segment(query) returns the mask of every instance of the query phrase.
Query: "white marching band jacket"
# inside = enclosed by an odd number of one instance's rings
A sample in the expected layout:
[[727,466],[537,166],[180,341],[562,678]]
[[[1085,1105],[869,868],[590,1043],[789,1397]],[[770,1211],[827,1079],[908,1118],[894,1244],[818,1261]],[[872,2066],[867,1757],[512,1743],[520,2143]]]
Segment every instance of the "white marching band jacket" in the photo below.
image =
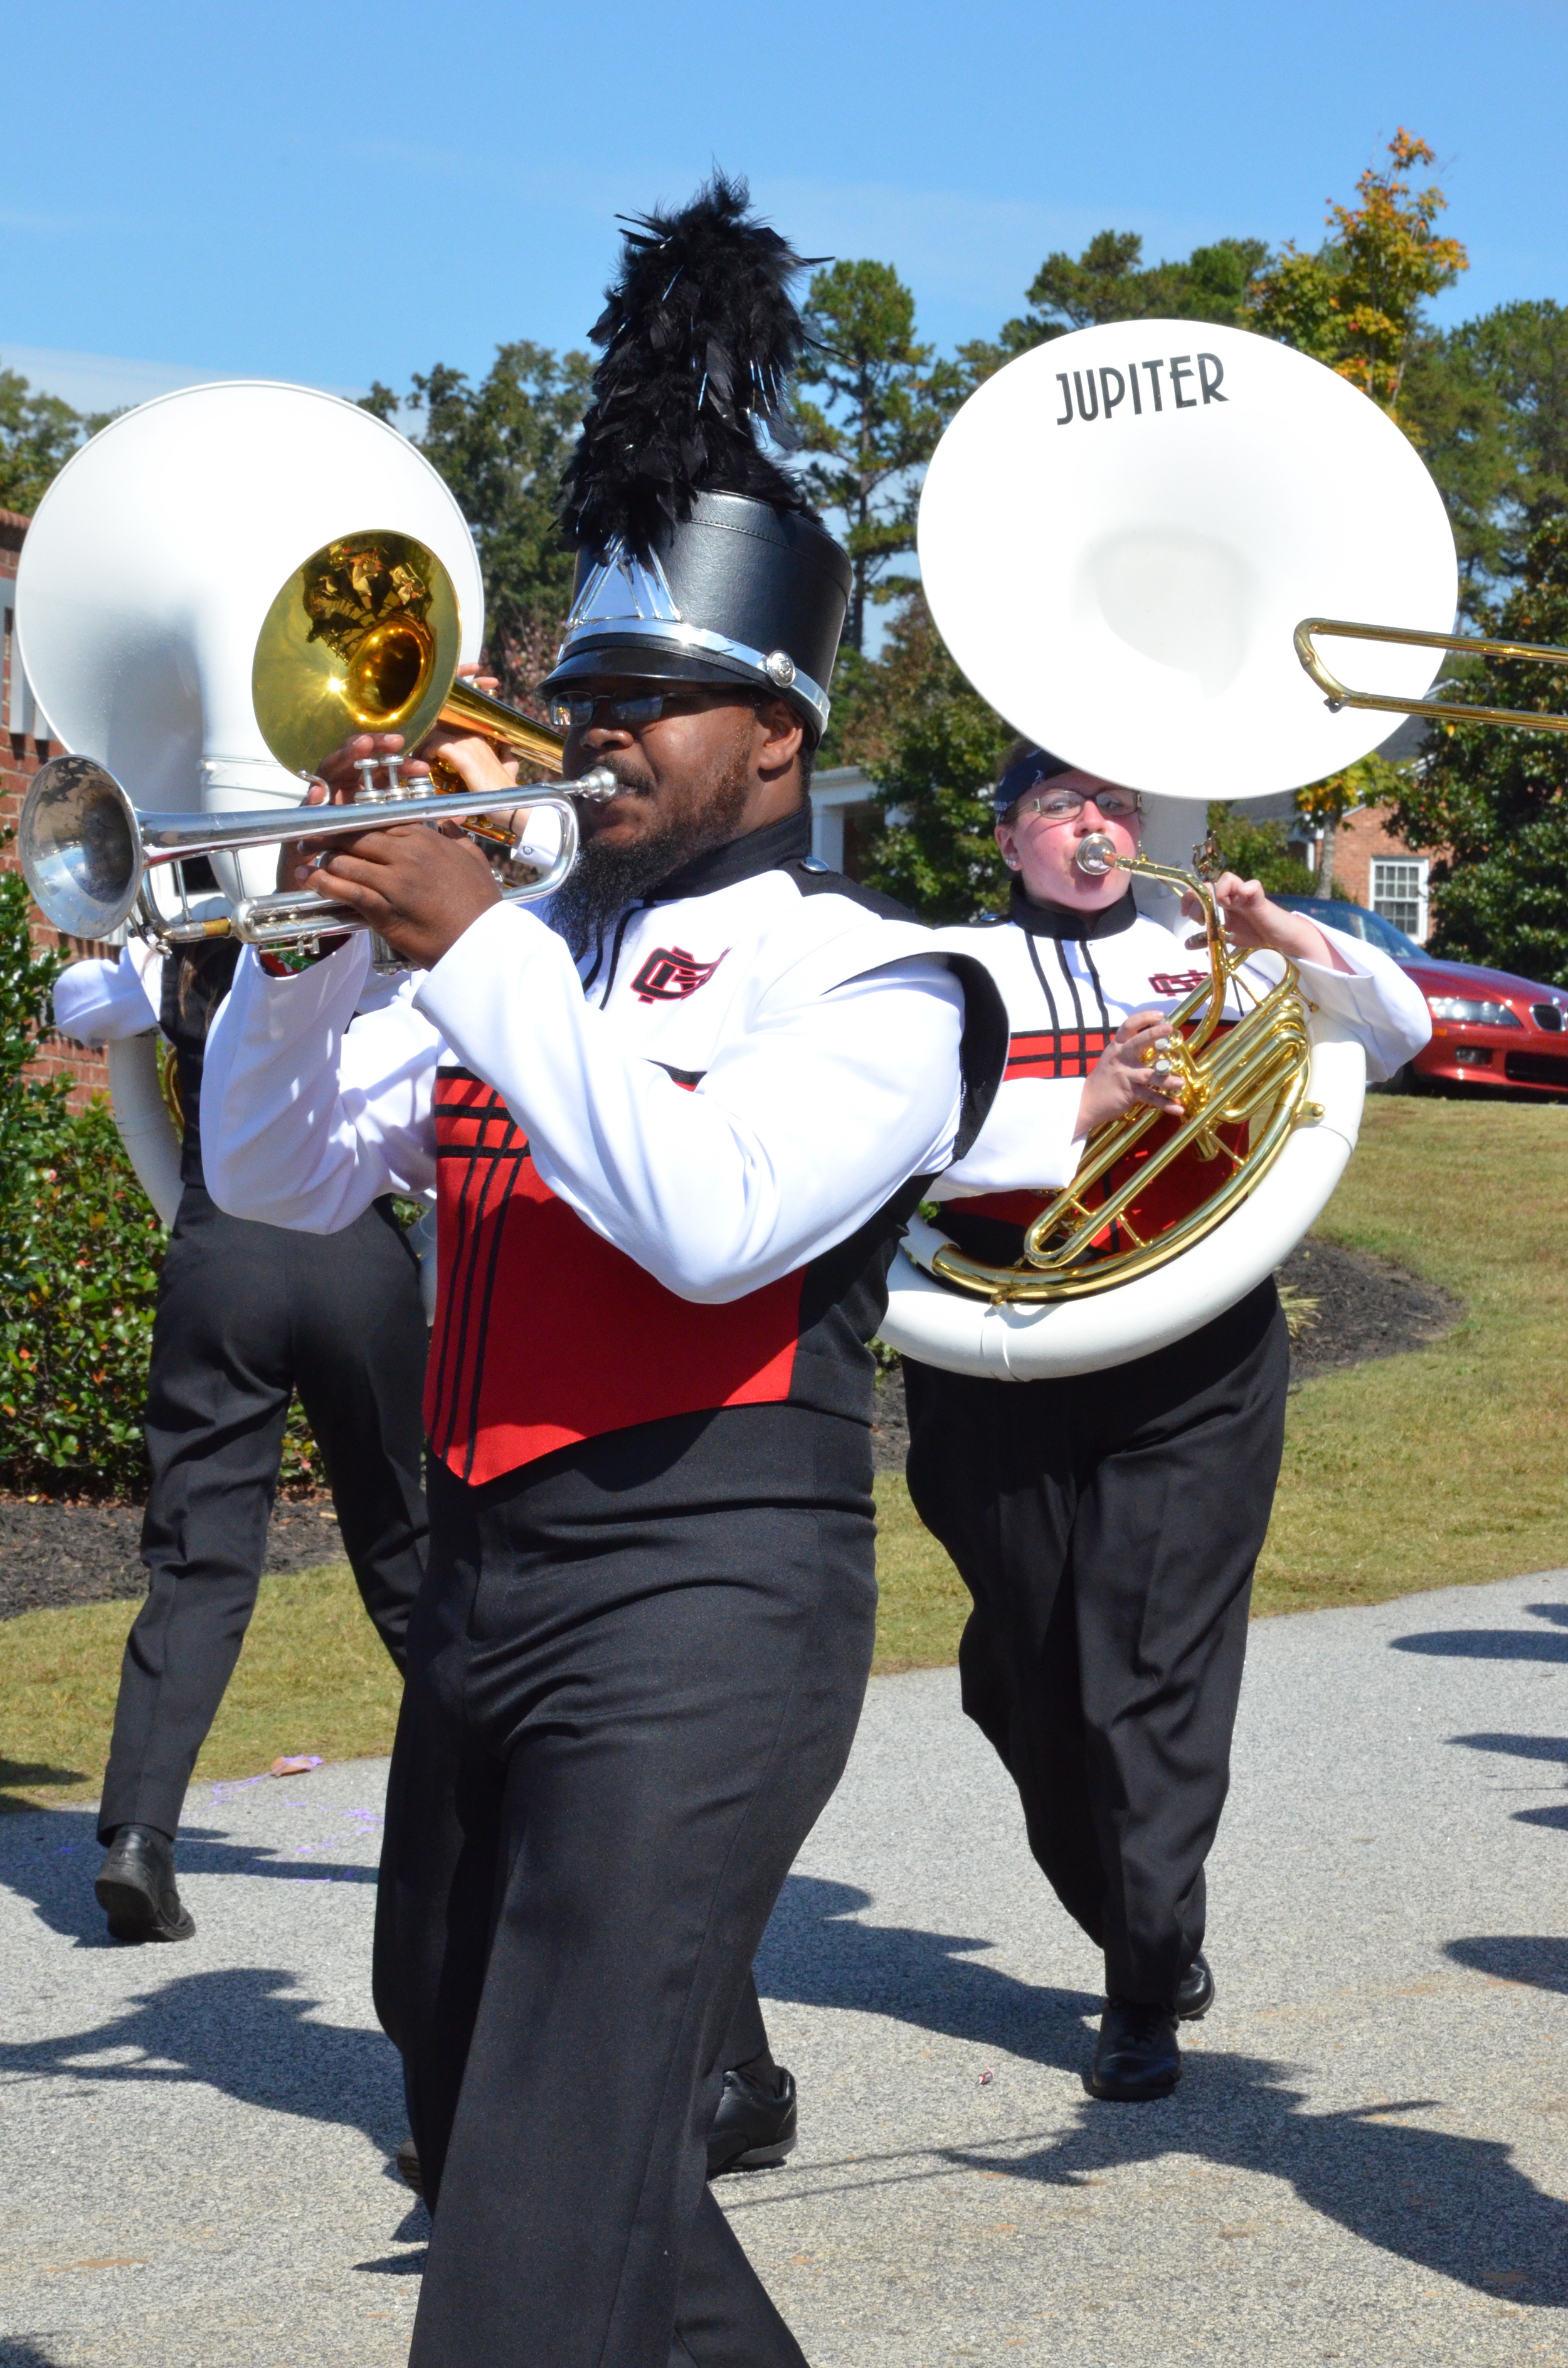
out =
[[[1071,1182],[1085,1146],[1074,1137],[1085,1078],[1122,1022],[1137,1010],[1173,1009],[1209,975],[1204,950],[1187,945],[1197,925],[1171,928],[1138,911],[1136,888],[1095,916],[1036,906],[1015,889],[1010,916],[937,931],[937,944],[983,962],[1001,990],[1008,1013],[1009,1046],[1004,1082],[972,1148],[935,1180],[928,1197],[945,1201],[1061,1187]],[[1369,1077],[1384,1081],[1428,1041],[1431,1022],[1422,993],[1388,955],[1332,928],[1324,931],[1346,965],[1345,972],[1308,962],[1298,965],[1304,999],[1349,1026],[1365,1049]],[[1283,974],[1280,957],[1267,951],[1254,954],[1238,975],[1250,1001],[1261,999]],[[1224,1017],[1233,1023],[1245,1008],[1233,981]]]
[[1002,1013],[984,973],[937,953],[928,930],[897,917],[806,856],[810,818],[792,816],[689,864],[663,892],[622,913],[578,962],[545,920],[514,905],[493,908],[386,1008],[348,1027],[369,959],[364,935],[294,977],[271,978],[248,951],[209,1038],[203,1089],[203,1144],[209,1190],[233,1214],[312,1231],[341,1229],[380,1194],[437,1191],[440,1289],[426,1408],[432,1443],[460,1478],[482,1483],[578,1440],[678,1413],[784,1400],[869,1418],[869,1353],[899,1225],[926,1181],[972,1139],[1005,1058]]

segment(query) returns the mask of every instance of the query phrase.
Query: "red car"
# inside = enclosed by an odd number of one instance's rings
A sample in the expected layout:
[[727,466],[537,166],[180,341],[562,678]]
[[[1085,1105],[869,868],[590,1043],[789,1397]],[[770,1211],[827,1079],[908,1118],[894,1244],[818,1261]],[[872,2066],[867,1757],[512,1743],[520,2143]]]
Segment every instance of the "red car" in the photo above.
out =
[[1433,1036],[1427,1046],[1391,1083],[1391,1090],[1440,1089],[1451,1086],[1513,1087],[1545,1094],[1568,1095],[1568,990],[1535,983],[1503,971],[1437,959],[1381,916],[1349,902],[1285,895],[1276,901],[1376,946],[1396,959],[1423,991],[1433,1019]]

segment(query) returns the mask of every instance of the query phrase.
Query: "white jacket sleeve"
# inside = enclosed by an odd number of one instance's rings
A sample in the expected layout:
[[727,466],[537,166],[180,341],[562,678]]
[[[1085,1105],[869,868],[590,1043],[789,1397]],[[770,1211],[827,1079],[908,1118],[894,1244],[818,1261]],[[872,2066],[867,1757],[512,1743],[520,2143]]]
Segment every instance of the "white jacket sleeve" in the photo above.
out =
[[1298,965],[1301,990],[1308,1003],[1350,1026],[1364,1045],[1369,1080],[1378,1084],[1388,1079],[1429,1041],[1433,1025],[1424,995],[1396,962],[1378,948],[1319,922],[1319,926],[1349,968],[1346,972],[1306,962]]
[[1078,1168],[1085,1148],[1083,1141],[1074,1139],[1085,1078],[1050,1079],[1020,1077],[1002,1084],[978,1136],[966,1156],[948,1168],[933,1185],[930,1197],[939,1201],[977,1194],[1040,1187],[1055,1190],[1068,1183]]
[[54,1021],[60,1032],[91,1047],[142,1034],[158,1028],[158,1011],[147,989],[155,991],[162,962],[157,961],[144,985],[143,968],[127,945],[117,961],[96,959],[74,962],[60,975],[53,991]]
[[446,1047],[500,1093],[529,1142],[540,1178],[592,1226],[682,1297],[719,1303],[745,1295],[848,1236],[910,1176],[941,1167],[950,1154],[959,1118],[962,991],[938,956],[904,956],[864,975],[813,984],[808,963],[760,993],[744,1038],[718,1054],[695,1092],[626,1046],[608,1017],[587,1005],[564,942],[529,913],[500,905],[474,923],[443,961],[389,1008],[349,1024],[367,958],[363,939],[292,978],[271,980],[247,954],[209,1039],[203,1079],[203,1156],[210,1191],[232,1213],[317,1232],[339,1230],[381,1191],[426,1190],[435,1174],[432,1104],[436,1064]]
[[272,979],[247,949],[207,1039],[201,1093],[202,1161],[208,1190],[220,1206],[236,1215],[304,1231],[329,1233],[344,1229],[382,1193],[426,1194],[436,1182],[431,1099],[441,1040],[413,1006],[411,980],[388,1003],[356,1019],[354,1012],[369,969],[369,938],[358,932],[344,947],[294,977]]
[[529,1142],[540,1177],[589,1224],[682,1298],[715,1304],[736,1299],[795,1269],[857,1230],[908,1177],[942,1167],[950,1155],[959,1116],[962,989],[937,955],[913,955],[815,991],[806,963],[761,993],[744,1037],[720,1053],[695,1091],[683,1090],[663,1069],[628,1050],[606,1016],[587,1004],[565,943],[530,913],[503,905],[483,915],[420,984],[415,999],[460,1060],[499,1091]]

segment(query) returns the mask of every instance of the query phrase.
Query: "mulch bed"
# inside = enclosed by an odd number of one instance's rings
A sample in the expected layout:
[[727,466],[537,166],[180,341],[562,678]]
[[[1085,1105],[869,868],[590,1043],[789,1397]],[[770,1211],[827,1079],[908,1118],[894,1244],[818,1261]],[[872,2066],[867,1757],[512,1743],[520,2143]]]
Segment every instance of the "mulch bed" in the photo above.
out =
[[[1450,1294],[1369,1255],[1351,1252],[1308,1237],[1279,1270],[1279,1281],[1317,1304],[1292,1346],[1292,1383],[1377,1358],[1415,1350],[1444,1336],[1464,1311]],[[142,1514],[138,1507],[26,1501],[0,1497],[0,1620],[34,1609],[139,1597],[145,1592],[145,1575],[137,1554]],[[274,1509],[265,1564],[269,1572],[289,1572],[342,1557],[337,1527],[328,1500],[280,1502]],[[903,1472],[908,1440],[902,1374],[895,1368],[879,1386],[872,1450],[877,1469]]]
[[[1292,1342],[1292,1389],[1304,1380],[1378,1358],[1404,1353],[1430,1344],[1453,1328],[1464,1312],[1460,1302],[1440,1287],[1418,1281],[1398,1266],[1369,1254],[1349,1251],[1308,1236],[1277,1272],[1280,1287],[1298,1293],[1298,1304],[1315,1303]],[[902,1373],[895,1369],[879,1385],[872,1450],[877,1470],[903,1471],[909,1440]]]
[[[140,1507],[24,1500],[0,1497],[0,1620],[31,1610],[143,1596],[147,1576],[137,1555],[142,1516]],[[329,1501],[283,1501],[274,1508],[265,1564],[268,1572],[289,1572],[343,1558],[338,1528]]]

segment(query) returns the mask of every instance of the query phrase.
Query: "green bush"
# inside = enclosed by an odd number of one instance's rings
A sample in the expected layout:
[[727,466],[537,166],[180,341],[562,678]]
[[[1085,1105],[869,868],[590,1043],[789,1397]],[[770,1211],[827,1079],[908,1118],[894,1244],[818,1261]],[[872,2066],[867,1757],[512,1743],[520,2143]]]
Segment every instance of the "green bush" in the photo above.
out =
[[[51,991],[62,964],[59,956],[37,953],[28,939],[28,896],[19,874],[0,871],[0,1487],[16,1493],[135,1498],[144,1493],[148,1472],[141,1428],[164,1232],[125,1156],[108,1105],[99,1098],[81,1113],[67,1109],[69,1080],[29,1077],[25,1071],[48,1021]],[[320,1486],[320,1458],[297,1405],[290,1412],[283,1474],[285,1485]]]

